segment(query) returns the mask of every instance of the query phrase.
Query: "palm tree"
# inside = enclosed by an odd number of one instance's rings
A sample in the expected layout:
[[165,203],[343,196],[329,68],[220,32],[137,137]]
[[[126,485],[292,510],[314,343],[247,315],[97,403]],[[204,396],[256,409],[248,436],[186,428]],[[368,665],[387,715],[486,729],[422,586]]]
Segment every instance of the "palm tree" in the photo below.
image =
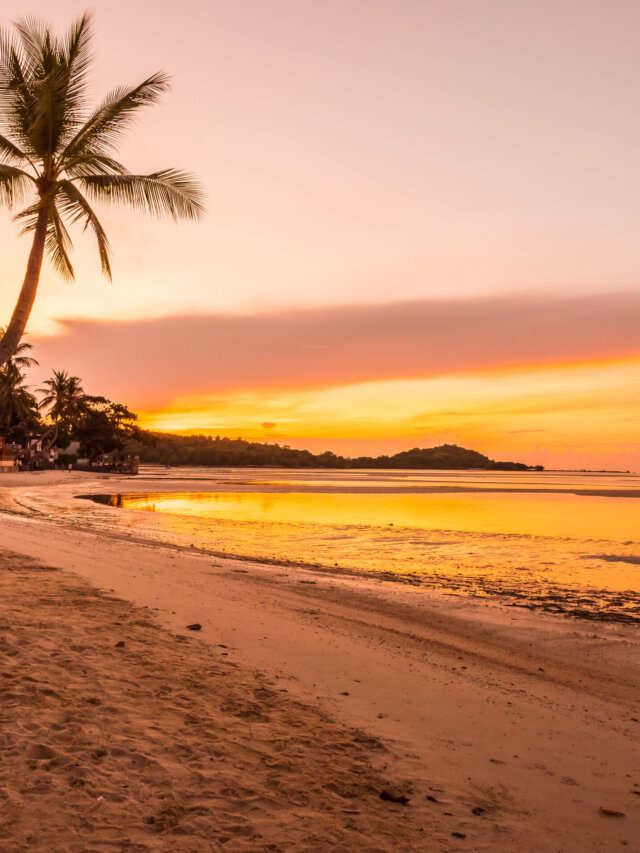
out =
[[111,276],[108,238],[89,200],[125,203],[151,214],[197,220],[203,211],[201,187],[190,174],[172,168],[143,175],[133,174],[114,157],[119,139],[143,107],[154,104],[169,87],[168,77],[162,73],[154,74],[133,88],[116,88],[91,112],[86,111],[86,76],[91,63],[90,43],[91,39],[90,17],[85,13],[63,38],[58,38],[47,26],[31,20],[16,24],[14,33],[0,33],[0,123],[6,135],[0,135],[0,201],[11,207],[30,193],[36,197],[15,217],[23,222],[23,232],[34,232],[24,281],[11,320],[0,342],[0,366],[15,353],[25,329],[35,300],[45,249],[54,267],[67,279],[75,277],[69,254],[72,243],[67,226],[80,222],[95,234],[103,274]]
[[72,418],[81,410],[85,395],[81,385],[81,381],[79,377],[69,375],[67,371],[54,370],[51,378],[44,381],[43,388],[38,389],[38,393],[45,395],[40,402],[40,409],[49,409],[48,414],[51,419],[57,422]]
[[38,405],[35,397],[24,383],[24,375],[18,366],[12,361],[0,367],[0,431],[8,438],[16,438],[20,434],[26,434],[39,427],[39,418]]
[[64,442],[68,443],[74,426],[83,412],[86,397],[79,377],[70,375],[67,371],[54,370],[51,378],[44,381],[43,388],[38,389],[38,393],[43,395],[39,405],[40,410],[48,410],[47,414],[53,423],[52,444],[61,436]]

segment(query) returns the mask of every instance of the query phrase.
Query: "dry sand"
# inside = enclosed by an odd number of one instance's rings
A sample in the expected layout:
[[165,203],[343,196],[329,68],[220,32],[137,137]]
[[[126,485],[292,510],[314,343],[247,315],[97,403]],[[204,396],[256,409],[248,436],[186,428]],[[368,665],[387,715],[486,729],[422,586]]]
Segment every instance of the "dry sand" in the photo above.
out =
[[[11,550],[0,561],[1,708],[0,851],[194,850],[311,850],[580,851],[640,850],[640,645],[637,628],[561,619],[372,580],[231,560],[133,539],[121,530],[84,531],[71,520],[39,517],[20,498],[26,475],[0,480],[0,503],[13,512],[0,515],[0,547]],[[410,797],[407,806],[379,800],[382,789]],[[68,475],[37,475],[39,485],[69,482]],[[197,635],[184,629],[192,621],[203,624]]]
[[380,801],[381,790],[402,796],[409,788],[385,772],[386,750],[378,739],[334,723],[318,710],[295,702],[268,677],[226,661],[222,650],[161,629],[147,612],[115,597],[100,593],[76,576],[6,552],[0,555],[0,622],[1,682],[0,850],[17,851],[161,850],[170,851],[318,849],[347,851],[361,844],[369,850],[413,849],[422,842],[417,810]]

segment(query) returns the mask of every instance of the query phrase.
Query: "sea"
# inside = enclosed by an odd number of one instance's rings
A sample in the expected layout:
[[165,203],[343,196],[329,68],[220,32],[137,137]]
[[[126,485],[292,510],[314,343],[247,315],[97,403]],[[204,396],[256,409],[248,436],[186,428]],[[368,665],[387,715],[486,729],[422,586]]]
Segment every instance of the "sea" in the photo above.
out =
[[257,559],[277,565],[299,564],[324,572],[358,574],[448,594],[497,599],[506,605],[596,621],[640,623],[640,476],[632,474],[551,471],[539,472],[466,471],[189,468],[142,467],[139,478],[130,479],[131,491],[85,495],[116,525],[155,539],[233,557]]

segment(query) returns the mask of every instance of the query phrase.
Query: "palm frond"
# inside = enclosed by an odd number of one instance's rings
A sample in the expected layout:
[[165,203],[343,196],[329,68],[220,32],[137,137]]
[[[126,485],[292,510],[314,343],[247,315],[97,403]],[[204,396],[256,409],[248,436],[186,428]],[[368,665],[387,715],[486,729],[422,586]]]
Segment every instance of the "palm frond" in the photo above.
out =
[[15,25],[17,38],[4,37],[0,43],[0,96],[3,100],[5,121],[10,129],[20,134],[11,133],[22,142],[28,141],[30,150],[45,160],[57,151],[61,143],[71,137],[82,124],[87,72],[91,61],[89,49],[91,37],[90,17],[84,14],[62,39],[57,38],[47,26],[34,19],[25,19]]
[[52,264],[62,277],[68,280],[74,279],[74,271],[68,253],[72,246],[71,238],[55,204],[51,204],[50,213],[45,242],[45,247]]
[[157,102],[159,98],[169,87],[169,77],[161,72],[153,75],[131,90],[121,87],[113,90],[67,145],[61,156],[61,164],[85,152],[104,154],[114,149],[121,135],[130,125],[139,110]]
[[61,205],[64,212],[70,219],[72,224],[84,218],[86,228],[91,226],[96,238],[103,273],[111,280],[110,249],[107,236],[98,218],[87,200],[71,181],[62,181],[60,185],[59,195],[61,196]]
[[81,176],[78,180],[92,198],[113,203],[125,203],[156,216],[168,215],[175,219],[198,220],[204,211],[203,195],[200,185],[191,174],[178,170],[169,169],[145,175],[101,175]]
[[29,147],[29,129],[31,122],[31,112],[35,99],[27,84],[32,72],[29,62],[17,40],[5,31],[0,31],[0,112],[5,127],[14,139],[18,141],[22,147]]
[[75,177],[98,174],[126,174],[128,171],[125,166],[110,156],[87,152],[65,162],[64,169],[65,173],[71,177]]
[[29,174],[18,168],[4,163],[0,163],[0,201],[10,207],[22,199],[30,188],[33,188],[35,181]]
[[18,36],[11,45],[9,69],[11,77],[9,83],[14,96],[11,113],[14,122],[21,130],[33,150],[43,157],[52,145],[55,133],[54,126],[59,108],[60,76],[54,40],[47,27],[35,19],[26,19],[15,24]]
[[85,96],[86,76],[90,66],[92,57],[89,50],[93,35],[91,24],[91,16],[85,12],[80,19],[71,27],[62,43],[62,53],[68,74],[68,80],[66,94],[67,112],[79,121],[78,111],[84,106]]
[[[34,358],[25,354],[33,349],[33,345],[23,340],[18,345],[13,356],[11,357],[7,363],[12,363],[19,368],[29,368],[35,366],[39,366],[39,362]],[[0,326],[0,340],[3,338],[6,331],[6,327]]]
[[51,66],[55,61],[57,51],[55,42],[47,25],[43,21],[30,16],[17,21],[14,26],[19,35],[23,53],[30,63],[31,68],[42,75],[51,70]]
[[3,162],[15,165],[25,165],[30,162],[27,154],[9,139],[1,134],[0,137],[0,162]]

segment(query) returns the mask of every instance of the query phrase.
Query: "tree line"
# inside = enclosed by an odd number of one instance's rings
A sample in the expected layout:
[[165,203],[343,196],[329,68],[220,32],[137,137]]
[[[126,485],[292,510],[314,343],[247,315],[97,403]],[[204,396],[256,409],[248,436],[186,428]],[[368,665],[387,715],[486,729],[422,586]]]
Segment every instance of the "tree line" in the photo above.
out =
[[515,462],[497,462],[475,451],[447,444],[432,448],[416,448],[393,455],[346,457],[328,451],[318,454],[284,445],[248,441],[240,438],[233,439],[219,436],[167,434],[134,429],[126,447],[128,453],[139,456],[141,462],[151,464],[215,467],[263,467],[308,468],[441,469],[529,470],[529,466]]
[[514,462],[497,462],[475,451],[448,444],[433,448],[416,448],[393,455],[346,457],[328,451],[318,454],[284,445],[202,435],[179,435],[147,431],[136,426],[137,416],[126,406],[101,396],[90,395],[85,392],[80,378],[63,370],[56,370],[34,391],[26,382],[26,371],[37,365],[29,343],[23,341],[14,356],[0,368],[0,433],[7,441],[26,446],[32,438],[39,438],[45,446],[62,451],[62,461],[75,461],[63,454],[73,441],[78,443],[76,456],[92,460],[115,451],[140,458],[140,462],[149,464],[221,467],[351,468],[527,470],[528,466]]
[[55,447],[63,451],[74,442],[78,443],[77,456],[93,460],[104,454],[125,450],[126,443],[133,435],[136,415],[125,406],[103,397],[87,394],[83,389],[81,379],[63,370],[54,370],[51,376],[42,383],[42,387],[34,390],[26,383],[26,371],[39,363],[30,355],[31,345],[23,340],[14,355],[0,369],[0,433],[7,442],[27,447],[34,438],[40,440],[45,448]]

